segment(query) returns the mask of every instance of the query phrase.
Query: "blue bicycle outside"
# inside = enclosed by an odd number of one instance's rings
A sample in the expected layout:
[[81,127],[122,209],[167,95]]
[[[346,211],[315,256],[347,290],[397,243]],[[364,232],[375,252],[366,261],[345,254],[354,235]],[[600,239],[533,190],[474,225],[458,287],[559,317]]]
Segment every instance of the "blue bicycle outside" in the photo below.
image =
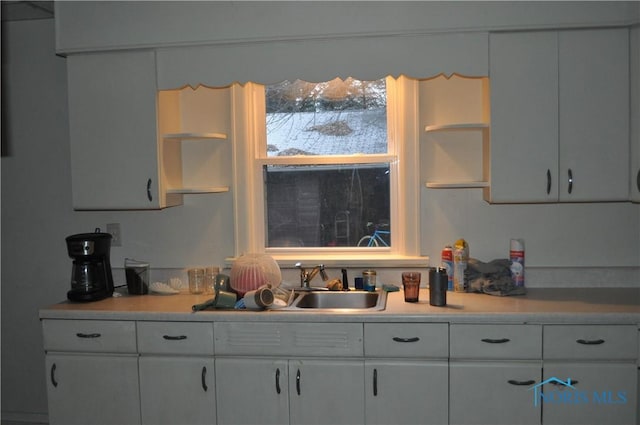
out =
[[[386,230],[381,230],[382,227],[389,227],[389,224],[383,223],[374,226],[374,230],[372,234],[363,236],[358,242],[357,247],[377,247],[381,246],[385,247],[389,247],[389,245],[383,236],[384,235],[389,241],[390,235],[390,231]],[[372,222],[367,222],[367,229],[375,225]]]

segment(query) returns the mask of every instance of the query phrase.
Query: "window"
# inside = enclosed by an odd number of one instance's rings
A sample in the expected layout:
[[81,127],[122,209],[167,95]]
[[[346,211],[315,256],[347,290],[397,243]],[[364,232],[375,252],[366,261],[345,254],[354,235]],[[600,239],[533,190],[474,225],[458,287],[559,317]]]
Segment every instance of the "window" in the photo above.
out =
[[238,195],[237,252],[267,252],[278,258],[291,254],[298,258],[316,256],[326,262],[327,256],[350,254],[349,258],[394,258],[418,255],[418,224],[419,184],[417,174],[416,98],[417,82],[403,77],[396,79],[388,77],[377,81],[360,81],[352,78],[313,83],[296,80],[266,86],[253,83],[234,87],[234,112],[245,119],[237,122],[236,139],[244,141],[238,146],[236,162]]
[[[350,78],[346,80],[337,79],[316,84],[299,80],[292,82],[287,81],[266,86],[266,147],[267,159],[263,163],[266,216],[266,247],[336,247],[341,246],[390,247],[390,160],[396,160],[389,153],[387,130],[386,95],[385,79],[367,82]],[[353,159],[343,157],[358,155],[360,163],[349,163]],[[278,158],[277,164],[269,161]]]

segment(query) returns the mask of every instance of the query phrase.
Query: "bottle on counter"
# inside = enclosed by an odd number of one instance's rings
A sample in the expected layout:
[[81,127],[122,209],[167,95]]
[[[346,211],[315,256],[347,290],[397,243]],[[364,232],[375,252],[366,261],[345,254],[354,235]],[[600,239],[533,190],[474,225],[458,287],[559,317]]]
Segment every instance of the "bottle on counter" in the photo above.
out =
[[515,286],[521,287],[525,287],[525,281],[524,272],[525,262],[524,241],[521,239],[511,239],[510,244],[510,252],[511,268],[512,280]]
[[453,253],[453,249],[450,245],[446,245],[442,251],[441,256],[441,267],[444,268],[447,274],[448,278],[447,290],[452,292],[454,288],[453,281],[453,272],[454,268]]
[[467,267],[469,258],[469,244],[463,239],[458,239],[454,245],[453,256],[454,265],[453,270],[453,283],[455,292],[467,292],[467,284],[465,276],[465,271]]

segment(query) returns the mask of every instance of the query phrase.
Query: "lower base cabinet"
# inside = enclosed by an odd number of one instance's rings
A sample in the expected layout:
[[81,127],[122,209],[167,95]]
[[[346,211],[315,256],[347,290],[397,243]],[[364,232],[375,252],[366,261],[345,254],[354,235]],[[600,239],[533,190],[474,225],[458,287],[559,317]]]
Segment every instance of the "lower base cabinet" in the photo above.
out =
[[538,403],[535,404],[533,387],[541,381],[542,362],[472,361],[452,362],[449,366],[450,388],[450,414],[449,423],[453,425],[474,424],[512,425],[523,424],[541,424],[541,409]]
[[216,424],[215,370],[213,357],[198,357],[190,358],[180,357],[142,356],[139,360],[140,392],[142,424],[155,425],[171,425],[180,424],[207,425]]
[[217,358],[216,362],[218,425],[277,424],[364,424],[364,396],[362,390],[365,369],[361,360],[300,360],[245,358]]
[[398,425],[430,424],[439,425],[448,423],[448,399],[449,395],[448,376],[448,361],[426,361],[401,359],[403,360],[365,360],[365,389],[366,425],[372,425],[376,424],[383,425],[393,424]]
[[49,424],[81,425],[94,424],[140,424],[140,407],[138,373],[138,355],[109,355],[72,353],[66,354],[48,353],[46,357],[49,416]]
[[540,399],[543,411],[543,424],[548,425],[569,425],[573,424],[588,425],[614,424],[619,425],[633,425],[636,421],[636,411],[638,400],[636,369],[636,363],[605,363],[601,362],[585,363],[544,362],[544,377],[555,377],[564,382],[551,382],[544,385],[541,391],[542,395]]

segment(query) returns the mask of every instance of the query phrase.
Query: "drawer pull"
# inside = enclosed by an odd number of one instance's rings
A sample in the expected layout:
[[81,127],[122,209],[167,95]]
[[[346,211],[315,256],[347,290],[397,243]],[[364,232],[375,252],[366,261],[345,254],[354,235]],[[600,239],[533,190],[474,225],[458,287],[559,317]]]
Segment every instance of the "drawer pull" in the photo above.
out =
[[393,337],[392,340],[396,342],[407,343],[417,342],[421,339],[418,337],[405,338],[399,337]]
[[583,345],[600,345],[604,343],[605,341],[606,340],[600,339],[595,340],[591,340],[577,339],[576,342]]
[[373,395],[376,396],[377,396],[378,392],[377,377],[377,369],[374,369],[373,374]]
[[174,336],[168,335],[163,335],[163,338],[166,340],[173,340],[171,341],[183,340],[187,339],[187,336],[183,335]]
[[296,390],[298,395],[302,394],[301,393],[301,382],[300,384],[301,378],[301,374],[299,369],[298,368],[296,375]]
[[202,387],[205,392],[208,390],[208,387],[206,383],[206,377],[207,371],[206,367],[204,367],[202,368],[201,379],[201,383]]
[[277,368],[275,376],[275,383],[277,395],[281,393],[280,380],[280,370],[281,369]]
[[512,385],[521,386],[530,386],[534,384],[537,381],[533,380],[520,381],[516,380],[508,380],[507,382]]
[[55,377],[56,365],[55,363],[51,366],[50,375],[51,382],[54,387],[58,387],[58,383]]
[[570,382],[564,383],[562,383],[554,381],[548,382],[549,384],[562,388],[566,388],[568,384],[572,386],[576,385],[580,382],[577,380],[571,379]]
[[76,333],[76,336],[80,338],[90,339],[91,338],[97,338],[101,337],[101,334],[99,333],[91,333],[87,334],[83,333]]
[[551,190],[552,180],[551,174],[549,169],[548,168],[546,175],[547,179],[546,192],[549,196]]
[[499,344],[506,343],[510,341],[510,339],[506,338],[495,339],[485,338],[480,341],[491,344]]

